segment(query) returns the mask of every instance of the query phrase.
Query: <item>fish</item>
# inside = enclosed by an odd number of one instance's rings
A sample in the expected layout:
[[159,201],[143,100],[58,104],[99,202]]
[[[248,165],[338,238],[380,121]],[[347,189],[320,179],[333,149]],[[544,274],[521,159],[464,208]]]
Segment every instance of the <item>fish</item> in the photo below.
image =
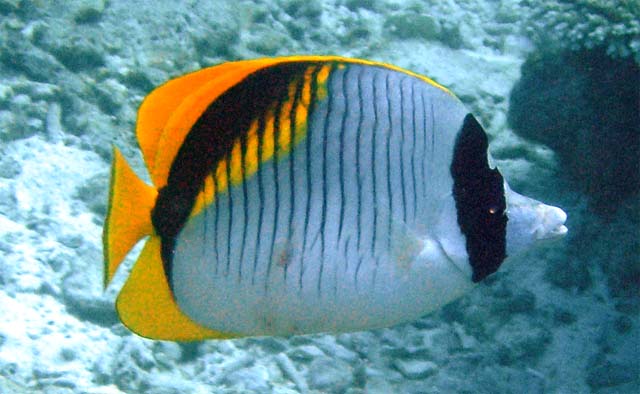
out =
[[334,56],[303,55],[227,62],[174,78],[152,91],[139,107],[135,133],[152,185],[145,183],[133,170],[117,147],[113,148],[108,208],[103,230],[104,284],[107,288],[121,263],[139,241],[146,240],[114,303],[122,323],[134,333],[151,339],[189,341],[256,336],[279,336],[360,331],[411,322],[461,296],[500,268],[505,259],[550,239],[558,239],[567,232],[565,211],[512,191],[488,152],[488,137],[482,126],[451,91],[425,76],[382,62]]

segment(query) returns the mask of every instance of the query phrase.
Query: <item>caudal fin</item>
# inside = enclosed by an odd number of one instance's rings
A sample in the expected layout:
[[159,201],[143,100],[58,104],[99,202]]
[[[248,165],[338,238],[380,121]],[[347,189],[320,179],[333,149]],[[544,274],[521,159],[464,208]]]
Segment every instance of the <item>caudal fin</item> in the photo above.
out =
[[153,187],[146,184],[135,174],[118,149],[114,146],[109,195],[108,209],[103,231],[104,277],[104,286],[106,287],[112,279],[118,267],[132,248],[140,239],[153,233],[153,227],[151,221],[151,211],[155,202],[157,191]]

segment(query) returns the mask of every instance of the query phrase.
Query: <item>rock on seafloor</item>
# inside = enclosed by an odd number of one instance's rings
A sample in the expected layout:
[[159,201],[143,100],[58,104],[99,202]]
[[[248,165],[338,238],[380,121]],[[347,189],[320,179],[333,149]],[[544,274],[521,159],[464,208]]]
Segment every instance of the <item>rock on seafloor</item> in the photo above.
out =
[[[560,50],[595,48],[602,64],[637,64],[639,50],[635,2],[625,2],[621,8],[601,0],[571,2],[360,0],[184,1],[129,2],[122,0],[74,0],[70,1],[0,0],[0,393],[111,394],[134,393],[310,393],[360,394],[457,392],[502,393],[530,392],[619,393],[639,391],[640,305],[637,289],[640,284],[640,202],[637,187],[624,182],[621,160],[633,145],[605,139],[606,135],[638,135],[632,129],[613,132],[621,113],[615,94],[584,98],[584,92],[602,94],[602,86],[633,86],[606,72],[607,84],[593,86],[593,73],[571,59],[548,61],[544,31]],[[490,134],[492,155],[516,190],[562,207],[569,215],[567,239],[515,260],[468,295],[432,315],[406,325],[361,333],[186,343],[155,342],[135,336],[119,323],[112,304],[134,256],[130,257],[110,288],[103,292],[101,229],[105,215],[112,144],[119,146],[140,175],[147,177],[134,135],[137,106],[154,87],[177,75],[229,60],[303,53],[343,55],[385,61],[426,75],[451,89],[474,112]],[[583,120],[606,119],[606,131]],[[613,184],[621,193],[597,189]],[[593,205],[593,195],[606,196]]]
[[395,365],[402,374],[404,376],[408,379],[422,379],[427,377],[436,373],[438,368],[434,362],[426,360],[407,360],[399,359],[395,361]]

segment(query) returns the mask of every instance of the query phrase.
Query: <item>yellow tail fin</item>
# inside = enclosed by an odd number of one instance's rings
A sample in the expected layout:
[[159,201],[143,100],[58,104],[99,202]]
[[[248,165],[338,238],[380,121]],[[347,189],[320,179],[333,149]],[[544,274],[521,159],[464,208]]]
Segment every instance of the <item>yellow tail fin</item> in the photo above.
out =
[[155,203],[157,192],[154,188],[146,184],[135,174],[118,149],[114,146],[109,196],[108,210],[103,230],[104,274],[104,286],[106,287],[113,277],[118,267],[135,244],[144,237],[153,233],[153,227],[151,221],[151,211]]

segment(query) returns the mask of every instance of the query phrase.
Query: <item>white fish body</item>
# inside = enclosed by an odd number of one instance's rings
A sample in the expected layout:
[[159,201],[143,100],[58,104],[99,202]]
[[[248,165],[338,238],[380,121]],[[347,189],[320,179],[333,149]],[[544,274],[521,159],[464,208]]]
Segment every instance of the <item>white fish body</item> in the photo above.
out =
[[[334,57],[303,57],[222,64],[219,78],[215,68],[190,75],[157,89],[141,108],[139,140],[159,194],[150,205],[154,234],[119,298],[118,309],[125,324],[145,336],[170,339],[196,339],[210,337],[302,334],[318,332],[346,332],[387,326],[413,320],[461,296],[476,283],[497,270],[507,254],[515,254],[540,240],[565,234],[565,213],[513,192],[489,159],[486,132],[447,89],[424,77],[383,64]],[[156,98],[204,75],[214,81],[187,97],[172,110],[182,115],[169,117],[161,138],[148,131],[156,120],[147,120],[150,107],[166,104]],[[217,84],[234,78],[238,73],[238,84],[216,90]],[[143,281],[152,276],[166,279],[166,284]],[[116,181],[111,191],[116,202],[121,200]],[[114,235],[104,243],[115,251],[113,244]],[[110,273],[118,263],[108,263]],[[109,227],[104,234],[117,233]]]

